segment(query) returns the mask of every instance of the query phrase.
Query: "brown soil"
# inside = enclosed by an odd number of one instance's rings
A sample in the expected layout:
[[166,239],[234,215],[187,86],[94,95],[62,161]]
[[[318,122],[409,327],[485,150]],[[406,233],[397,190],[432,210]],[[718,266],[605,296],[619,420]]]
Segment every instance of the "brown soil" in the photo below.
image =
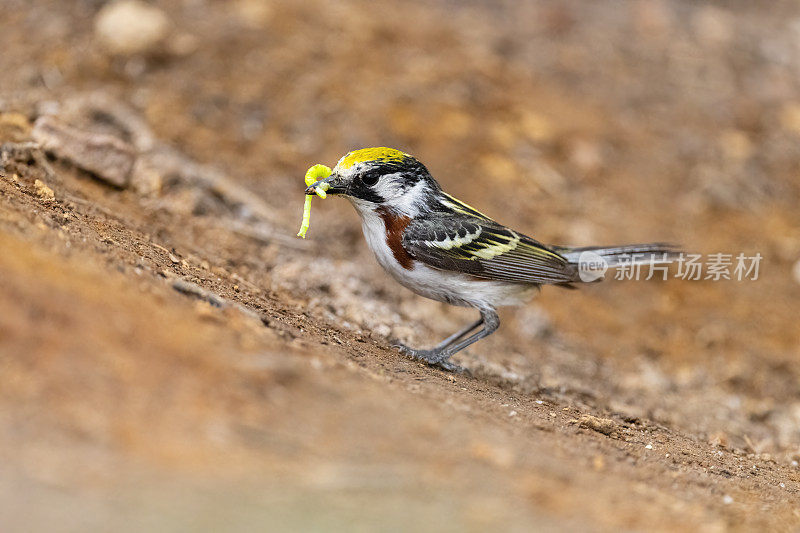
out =
[[[738,1],[720,8],[673,0],[604,5],[594,2],[467,4],[431,3],[203,1],[155,2],[172,21],[167,38],[153,49],[131,57],[109,56],[92,32],[100,1],[4,0],[0,55],[0,144],[5,144],[0,180],[0,531],[284,530],[796,530],[800,525],[800,266],[800,115],[799,6],[786,2],[767,11]],[[390,338],[428,346],[474,318],[472,312],[420,299],[390,281],[369,256],[356,217],[345,202],[316,200],[309,241],[294,240],[302,204],[302,173],[316,161],[331,164],[349,149],[372,145],[397,146],[417,155],[450,192],[545,242],[581,245],[659,240],[679,242],[690,250],[764,255],[758,281],[610,281],[571,291],[547,288],[531,307],[503,311],[501,331],[455,357],[471,374],[452,375],[409,360],[390,348]],[[91,135],[121,135],[105,112],[135,124],[119,141],[153,165],[120,188],[53,151],[46,158],[30,145],[36,121],[46,114]]]

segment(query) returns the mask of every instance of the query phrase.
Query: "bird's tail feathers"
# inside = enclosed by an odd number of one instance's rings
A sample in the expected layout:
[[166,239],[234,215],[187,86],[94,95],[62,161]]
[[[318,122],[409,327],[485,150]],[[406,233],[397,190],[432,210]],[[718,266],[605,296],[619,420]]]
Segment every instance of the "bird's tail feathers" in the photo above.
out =
[[613,267],[622,263],[629,264],[659,264],[673,262],[680,256],[681,251],[676,245],[668,243],[648,243],[617,246],[562,247],[554,247],[556,251],[566,258],[571,263],[578,264],[588,251],[604,259],[608,265]]

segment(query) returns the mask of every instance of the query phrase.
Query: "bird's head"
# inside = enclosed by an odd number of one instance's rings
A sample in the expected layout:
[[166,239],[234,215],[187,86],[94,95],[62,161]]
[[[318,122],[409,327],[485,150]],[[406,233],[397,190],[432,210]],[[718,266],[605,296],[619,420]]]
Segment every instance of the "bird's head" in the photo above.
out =
[[328,177],[308,187],[305,194],[314,194],[314,188],[324,182],[328,184],[327,194],[340,195],[349,199],[361,216],[382,207],[390,209],[399,215],[416,216],[436,196],[440,188],[423,164],[410,155],[395,149],[382,147],[355,150],[340,159]]

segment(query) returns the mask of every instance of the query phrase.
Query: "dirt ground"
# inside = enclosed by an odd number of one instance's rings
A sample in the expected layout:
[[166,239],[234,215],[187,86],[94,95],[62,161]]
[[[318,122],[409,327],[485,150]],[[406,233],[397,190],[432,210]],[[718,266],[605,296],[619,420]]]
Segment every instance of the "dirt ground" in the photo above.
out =
[[[775,1],[768,10],[748,2],[414,2],[191,0],[151,2],[164,23],[158,36],[135,31],[128,49],[120,48],[125,27],[102,33],[102,0],[0,0],[0,531],[485,531],[721,531],[800,530],[800,5]],[[469,373],[452,375],[412,361],[390,347],[392,338],[426,347],[474,319],[473,312],[421,299],[397,285],[380,270],[363,241],[357,217],[345,201],[316,201],[308,240],[297,240],[305,168],[319,161],[331,165],[349,149],[377,145],[395,146],[418,156],[449,192],[544,242],[575,245],[668,241],[700,253],[762,254],[757,281],[608,281],[569,291],[546,287],[530,307],[502,310],[499,332],[454,357]]]

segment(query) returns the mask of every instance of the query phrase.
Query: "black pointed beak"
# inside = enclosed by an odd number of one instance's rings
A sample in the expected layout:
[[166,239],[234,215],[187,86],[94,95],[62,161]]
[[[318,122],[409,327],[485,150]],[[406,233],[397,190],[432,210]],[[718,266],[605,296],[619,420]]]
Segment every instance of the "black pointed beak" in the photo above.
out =
[[336,175],[332,175],[327,178],[318,181],[305,189],[305,195],[312,195],[316,194],[315,189],[323,184],[327,184],[328,187],[325,193],[334,195],[346,193],[346,189],[340,178]]

